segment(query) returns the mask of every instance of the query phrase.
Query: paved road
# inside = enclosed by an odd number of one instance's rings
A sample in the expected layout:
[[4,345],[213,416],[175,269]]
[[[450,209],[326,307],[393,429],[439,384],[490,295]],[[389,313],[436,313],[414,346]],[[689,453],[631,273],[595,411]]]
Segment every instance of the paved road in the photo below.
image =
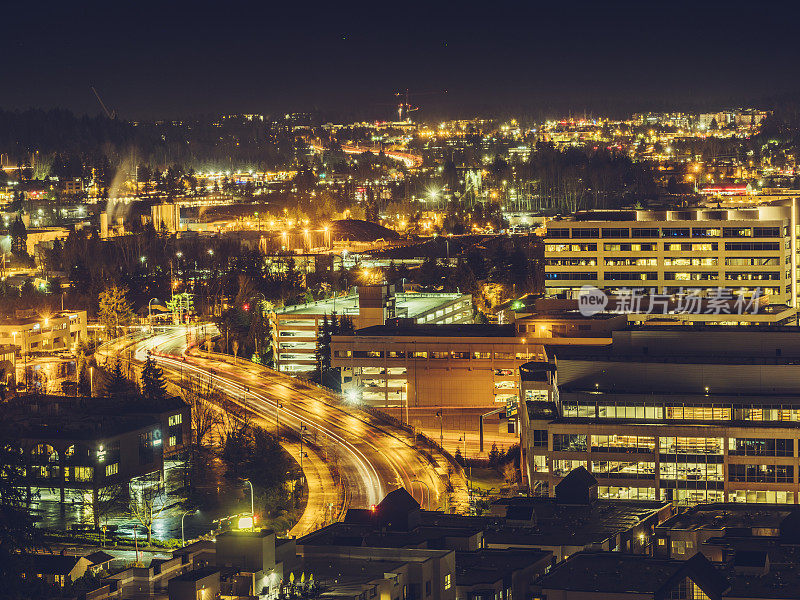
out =
[[[468,508],[468,494],[464,478],[454,474],[450,478],[455,492],[447,494],[448,464],[443,456],[435,452],[426,454],[415,447],[411,434],[384,424],[356,407],[346,405],[338,395],[252,363],[240,360],[234,365],[229,357],[187,351],[190,344],[184,328],[160,334],[136,345],[136,359],[143,360],[148,349],[165,369],[182,372],[206,381],[210,379],[215,387],[247,407],[260,418],[274,426],[277,414],[282,431],[286,428],[299,432],[322,453],[327,455],[327,465],[337,467],[345,495],[344,502],[345,507],[366,508],[378,503],[390,490],[403,486],[427,509],[452,509],[464,513]],[[309,504],[315,507],[304,518],[306,528],[320,524],[330,517],[330,495],[326,498],[310,498]],[[319,471],[319,461],[311,460],[304,468],[308,480],[324,477]]]

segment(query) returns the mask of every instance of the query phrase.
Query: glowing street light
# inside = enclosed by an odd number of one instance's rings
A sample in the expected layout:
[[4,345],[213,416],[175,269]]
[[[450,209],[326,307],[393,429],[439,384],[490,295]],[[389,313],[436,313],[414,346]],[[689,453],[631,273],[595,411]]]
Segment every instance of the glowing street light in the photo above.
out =
[[[251,502],[250,523],[250,527],[251,529],[253,524],[254,510],[254,497],[253,486],[250,480],[246,479],[244,480],[250,487]],[[240,526],[240,528],[246,528],[241,526]]]

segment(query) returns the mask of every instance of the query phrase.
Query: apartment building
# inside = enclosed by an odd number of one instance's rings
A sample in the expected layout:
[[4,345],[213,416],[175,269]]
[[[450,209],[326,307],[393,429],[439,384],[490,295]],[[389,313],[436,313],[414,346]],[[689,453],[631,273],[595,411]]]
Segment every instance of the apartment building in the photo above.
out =
[[527,479],[533,494],[552,495],[554,486],[575,468],[584,467],[599,481],[598,497],[659,499],[686,505],[707,502],[797,503],[800,495],[797,465],[800,447],[800,365],[800,345],[795,328],[710,327],[690,329],[680,327],[648,328],[612,332],[613,343],[605,348],[567,347],[550,348],[551,361],[526,364],[520,367],[521,405],[521,442]]
[[[627,321],[624,315],[599,315],[588,318],[576,313],[571,315],[531,315],[506,325],[460,324],[423,325],[401,320],[357,330],[353,334],[333,336],[331,365],[341,369],[343,393],[354,401],[383,410],[403,421],[420,428],[429,428],[437,440],[441,430],[476,432],[479,426],[480,415],[493,411],[492,426],[510,421],[509,433],[515,434],[515,418],[519,397],[517,368],[530,360],[544,360],[544,344],[609,344],[612,330],[625,327]],[[505,441],[513,444],[515,435]]]
[[758,287],[771,303],[797,305],[797,277],[792,266],[797,264],[797,252],[796,211],[789,206],[768,205],[745,209],[697,209],[654,211],[637,210],[623,211],[595,211],[576,214],[573,218],[550,221],[547,226],[545,245],[545,284],[548,294],[575,298],[583,285],[592,285],[608,291],[635,288],[653,289],[662,294],[675,294],[687,289],[709,290],[720,287],[749,295]]
[[19,347],[22,353],[37,352],[47,352],[63,350],[69,350],[81,341],[88,340],[87,333],[87,311],[60,311],[50,315],[40,315],[34,311],[18,311],[14,317],[9,317],[0,320],[0,344],[11,344]]
[[319,331],[325,319],[330,320],[335,313],[339,319],[346,318],[351,320],[355,329],[383,325],[387,319],[401,318],[425,325],[473,323],[472,296],[458,293],[434,293],[396,292],[393,286],[382,284],[378,285],[362,285],[346,296],[284,307],[274,313],[275,345],[276,369],[290,374],[313,371],[316,366],[316,353]]

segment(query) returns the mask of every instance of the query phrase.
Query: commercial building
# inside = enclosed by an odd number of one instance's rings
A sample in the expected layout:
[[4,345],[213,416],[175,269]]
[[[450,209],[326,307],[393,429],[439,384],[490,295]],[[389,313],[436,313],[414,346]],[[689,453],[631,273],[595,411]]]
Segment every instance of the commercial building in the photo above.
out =
[[332,336],[332,366],[341,369],[343,392],[354,401],[383,410],[401,420],[426,431],[435,440],[446,431],[478,433],[480,416],[492,412],[487,418],[487,450],[494,441],[501,445],[510,445],[516,442],[515,418],[519,397],[516,368],[527,361],[544,358],[544,344],[609,344],[612,330],[626,326],[625,315],[601,315],[588,318],[577,313],[569,315],[532,315],[508,325],[457,324],[424,325],[401,320],[357,330],[353,334]]
[[[161,479],[165,456],[173,456],[183,451],[189,444],[190,408],[178,399],[168,400],[157,407],[143,407],[133,403],[113,404],[101,399],[62,397],[17,398],[4,404],[2,414],[2,437],[5,443],[17,449],[24,465],[24,486],[30,490],[55,490],[62,505],[65,501],[67,491],[90,495],[96,524],[98,519],[97,502],[103,490],[119,486],[127,489],[132,479],[143,478]],[[45,501],[46,495],[42,494],[39,501]]]
[[334,298],[281,308],[274,313],[276,369],[290,374],[311,371],[316,367],[316,351],[320,328],[325,319],[331,320],[335,313],[339,319],[350,319],[355,329],[384,324],[389,319],[399,318],[412,320],[417,323],[426,325],[471,323],[473,319],[472,299],[469,295],[454,293],[415,293],[395,292],[393,285],[360,285],[355,292],[343,297]]
[[688,289],[699,289],[707,293],[720,286],[749,296],[756,287],[773,303],[797,306],[797,232],[797,214],[791,203],[786,206],[767,205],[740,209],[695,209],[656,211],[635,210],[625,211],[595,211],[576,214],[573,218],[548,221],[545,242],[545,286],[548,294],[575,298],[582,286],[592,285],[605,290],[617,291],[623,288],[651,288],[662,294],[676,294]]
[[800,394],[800,344],[795,328],[708,327],[691,329],[679,327],[633,329],[613,332],[613,344],[603,348],[567,347],[549,348],[550,362],[531,362],[521,367],[521,440],[526,476],[533,494],[552,495],[556,484],[573,469],[584,467],[598,480],[600,498],[648,498],[684,504],[719,502],[797,503],[800,496],[797,462],[800,445]]
[[87,332],[87,311],[62,311],[46,316],[40,315],[34,311],[18,311],[16,316],[0,319],[0,344],[11,344],[19,347],[22,353],[39,352],[49,352],[63,350],[69,350],[82,341],[88,341]]

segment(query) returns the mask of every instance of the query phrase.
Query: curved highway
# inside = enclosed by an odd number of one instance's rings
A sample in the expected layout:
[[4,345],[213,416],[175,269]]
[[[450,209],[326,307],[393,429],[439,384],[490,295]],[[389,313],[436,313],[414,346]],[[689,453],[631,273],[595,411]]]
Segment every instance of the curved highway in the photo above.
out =
[[[278,419],[282,430],[290,429],[297,433],[302,432],[304,439],[325,455],[331,470],[338,472],[345,495],[344,508],[368,508],[377,503],[390,491],[401,486],[409,490],[424,508],[466,511],[468,507],[468,495],[465,479],[457,473],[448,476],[448,461],[438,452],[424,453],[415,447],[412,436],[403,430],[385,424],[355,407],[346,405],[338,395],[250,362],[239,360],[237,364],[232,364],[233,357],[188,351],[189,344],[186,328],[177,328],[137,343],[134,357],[143,361],[148,349],[165,370],[187,374],[213,383],[214,387],[244,406],[266,422],[273,423]],[[446,488],[449,476],[454,492],[449,495]],[[326,519],[323,515],[318,515],[320,523]]]

